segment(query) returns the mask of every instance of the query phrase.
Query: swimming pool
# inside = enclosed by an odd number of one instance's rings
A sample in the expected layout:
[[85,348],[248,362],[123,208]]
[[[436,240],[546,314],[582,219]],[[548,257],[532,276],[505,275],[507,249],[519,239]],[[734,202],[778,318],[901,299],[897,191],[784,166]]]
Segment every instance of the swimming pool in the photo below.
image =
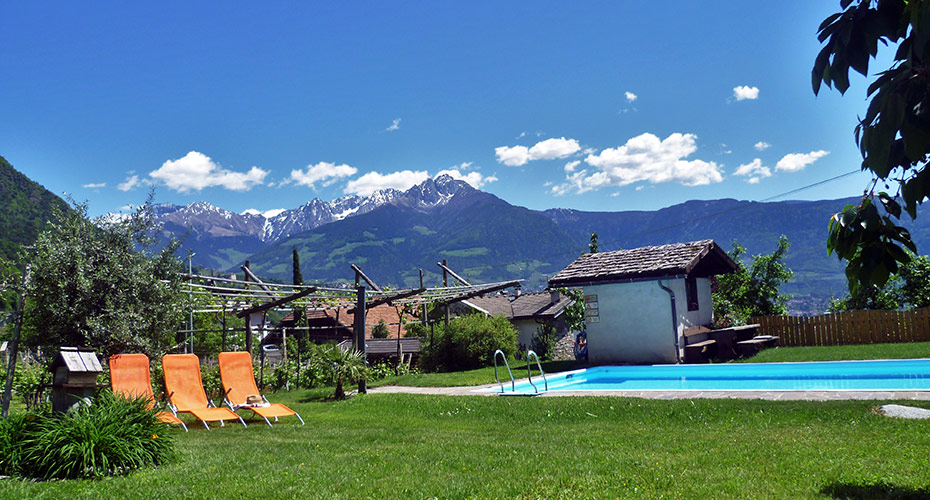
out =
[[[930,390],[930,359],[911,360],[849,361],[827,362],[707,364],[697,365],[606,366],[596,367],[547,375],[549,391],[913,391]],[[523,394],[537,392],[527,381],[517,385],[514,392]],[[541,393],[543,390],[543,380],[538,374],[532,379]],[[510,393],[510,383],[504,383],[505,391]]]

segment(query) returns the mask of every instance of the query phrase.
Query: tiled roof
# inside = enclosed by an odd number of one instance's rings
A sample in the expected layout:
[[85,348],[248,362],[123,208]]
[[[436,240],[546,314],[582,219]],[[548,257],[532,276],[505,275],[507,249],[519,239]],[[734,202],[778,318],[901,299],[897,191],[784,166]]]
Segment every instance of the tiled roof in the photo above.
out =
[[[377,324],[383,319],[388,328],[390,338],[396,338],[398,333],[398,325],[400,317],[394,307],[386,305],[383,305],[372,308],[366,309],[366,337],[371,337],[372,331]],[[337,316],[337,310],[333,309],[312,309],[307,311],[307,316],[309,320],[329,318],[336,321]],[[343,326],[351,330],[354,325],[354,314],[345,309],[338,311],[338,323]],[[405,317],[405,322],[410,323],[416,321],[416,317],[408,314]]]
[[618,280],[645,278],[659,278],[664,276],[685,275],[704,277],[731,272],[736,269],[736,264],[712,239],[685,243],[680,243],[588,254],[584,254],[549,280],[549,286],[581,285],[585,283],[608,282]]
[[559,301],[555,304],[551,304],[551,294],[547,292],[526,293],[515,297],[503,295],[493,295],[485,297],[476,297],[463,301],[493,316],[501,315],[509,319],[514,319],[534,317],[538,318],[557,317],[571,302],[571,298],[560,294]]

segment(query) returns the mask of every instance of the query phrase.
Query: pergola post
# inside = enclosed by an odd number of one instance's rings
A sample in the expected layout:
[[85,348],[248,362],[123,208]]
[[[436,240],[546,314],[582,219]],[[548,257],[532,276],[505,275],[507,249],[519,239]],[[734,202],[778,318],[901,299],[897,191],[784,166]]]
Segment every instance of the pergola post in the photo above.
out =
[[[365,338],[366,308],[366,295],[364,286],[360,285],[356,286],[357,301],[354,316],[355,349],[361,353],[367,365],[367,356]],[[367,385],[365,379],[358,381],[358,393],[367,393]]]

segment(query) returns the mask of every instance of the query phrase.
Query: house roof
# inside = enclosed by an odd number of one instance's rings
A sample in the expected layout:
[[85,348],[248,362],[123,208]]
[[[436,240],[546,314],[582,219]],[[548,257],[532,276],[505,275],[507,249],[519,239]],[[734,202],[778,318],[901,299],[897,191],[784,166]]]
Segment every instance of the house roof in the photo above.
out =
[[703,240],[685,243],[679,243],[607,252],[584,254],[549,280],[549,286],[580,286],[585,284],[600,283],[641,279],[657,279],[669,276],[680,276],[705,277],[732,272],[737,269],[736,263],[712,240]]
[[[366,309],[366,337],[371,337],[373,329],[382,319],[387,326],[389,331],[389,338],[396,338],[398,335],[398,324],[400,321],[400,317],[394,307],[386,305],[382,305]],[[354,326],[354,313],[347,310],[327,309],[311,309],[307,311],[307,319],[312,320],[329,319],[343,327],[352,330]],[[416,321],[416,317],[409,314],[404,314],[405,319],[405,323]],[[292,322],[293,316],[289,315]]]
[[560,315],[572,301],[569,297],[560,294],[559,299],[555,304],[551,304],[551,294],[547,292],[536,292],[518,295],[520,296],[493,295],[485,297],[475,297],[462,302],[493,316],[501,315],[509,319],[538,318],[554,318]]

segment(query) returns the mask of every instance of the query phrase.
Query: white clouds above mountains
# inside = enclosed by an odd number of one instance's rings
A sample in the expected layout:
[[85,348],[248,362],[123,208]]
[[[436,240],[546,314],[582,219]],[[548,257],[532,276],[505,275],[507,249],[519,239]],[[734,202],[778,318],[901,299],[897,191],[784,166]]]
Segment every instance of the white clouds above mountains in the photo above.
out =
[[800,171],[818,159],[823,157],[829,154],[829,151],[820,150],[807,153],[794,153],[786,155],[776,163],[775,171],[794,172]]
[[589,173],[588,169],[577,170],[577,165],[566,166],[566,171],[570,173],[566,178],[566,182],[552,188],[552,194],[560,195],[572,192],[581,193],[610,186],[618,187],[641,181],[653,183],[676,182],[688,186],[694,186],[720,182],[723,178],[720,167],[717,163],[700,160],[684,160],[697,150],[696,135],[676,133],[669,135],[664,141],[649,132],[630,139],[623,146],[605,149],[598,154],[590,154],[584,160],[586,164],[598,170]]
[[759,90],[757,87],[743,86],[738,86],[733,88],[733,96],[737,101],[748,100],[754,100],[758,99],[759,94]]
[[83,183],[82,188],[91,189],[97,189],[101,188],[106,187],[106,182],[101,182],[103,183],[90,183],[84,184]]
[[358,170],[354,167],[344,164],[337,165],[333,163],[325,162],[320,162],[316,164],[310,164],[304,169],[295,169],[291,171],[289,178],[281,183],[285,184],[293,182],[301,186],[316,188],[316,184],[320,183],[324,186],[329,186],[341,178],[348,177],[356,174]]
[[519,146],[512,146],[514,147],[503,146],[495,148],[495,152],[498,162],[508,166],[521,166],[533,160],[548,160],[564,158],[577,152],[581,149],[580,145],[577,140],[562,138],[553,138],[538,142],[533,147]]
[[382,189],[391,188],[401,190],[405,190],[426,180],[429,176],[426,171],[418,171],[405,170],[386,174],[382,174],[378,172],[369,172],[356,179],[349,181],[343,191],[347,194],[354,194],[360,196],[368,196],[377,191]]
[[740,165],[734,173],[734,175],[747,177],[746,182],[752,184],[756,184],[763,178],[771,177],[772,173],[769,167],[763,166],[761,159],[757,158],[747,164]]
[[[160,168],[149,173],[150,177],[155,181],[159,181],[170,189],[183,193],[193,190],[199,191],[209,187],[220,187],[235,191],[246,191],[257,185],[261,185],[269,172],[253,165],[248,172],[235,172],[222,168],[209,157],[196,151],[192,151],[180,159],[166,161]],[[123,188],[134,178],[129,178],[127,182],[120,185],[119,189],[126,191],[138,184],[138,180],[126,189]]]

